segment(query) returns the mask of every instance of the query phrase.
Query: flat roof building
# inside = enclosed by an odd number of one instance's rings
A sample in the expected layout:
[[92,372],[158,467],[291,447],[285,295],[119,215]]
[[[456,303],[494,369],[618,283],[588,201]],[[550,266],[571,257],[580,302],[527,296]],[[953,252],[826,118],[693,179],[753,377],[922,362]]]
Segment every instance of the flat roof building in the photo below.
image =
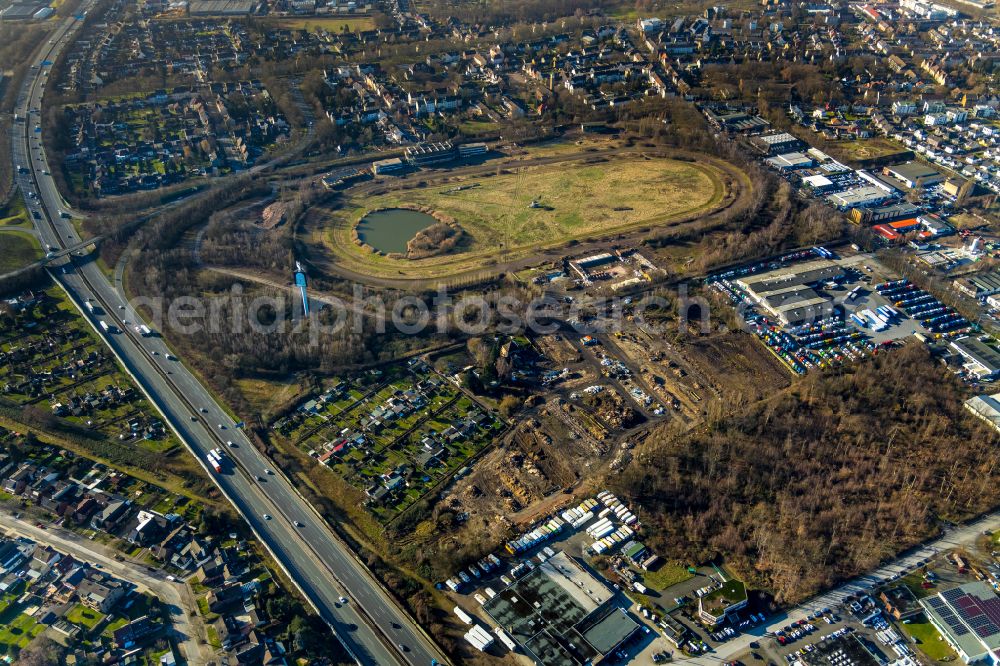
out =
[[737,284],[756,302],[787,326],[794,325],[827,317],[833,312],[833,303],[829,298],[819,293],[808,285],[824,282],[842,275],[844,270],[837,263],[824,259],[820,259],[757,274],[745,276],[737,280]]
[[912,189],[919,185],[924,186],[940,182],[944,180],[944,176],[939,172],[930,166],[920,162],[913,161],[900,165],[883,168],[883,174],[892,178],[904,184],[907,188]]
[[919,601],[928,619],[955,650],[966,664],[986,660],[996,664],[994,653],[1000,649],[1000,601],[992,587],[983,582],[978,581],[965,584]]
[[992,378],[1000,376],[1000,351],[978,339],[970,336],[954,340],[951,345],[966,361],[967,367],[974,373],[982,378]]
[[375,175],[397,171],[401,170],[405,165],[403,161],[399,158],[390,158],[386,159],[374,161],[371,166],[372,173]]
[[822,639],[813,644],[815,648],[801,656],[800,660],[807,666],[884,666],[888,661],[883,653],[869,641],[857,632],[843,634],[835,638]]
[[1000,430],[1000,393],[996,393],[991,395],[982,395],[971,398],[964,403],[965,408],[974,415],[983,420],[999,432]]
[[191,0],[188,9],[189,15],[194,16],[205,16],[209,15],[222,16],[242,16],[251,14],[256,10],[257,4],[255,0]]
[[957,290],[974,298],[983,298],[997,294],[1000,294],[1000,271],[995,270],[976,274],[956,279],[953,284]]
[[792,152],[803,148],[805,144],[800,140],[794,136],[786,132],[776,133],[756,136],[749,139],[753,146],[766,155],[777,155]]
[[777,155],[766,160],[770,166],[780,171],[788,171],[812,167],[814,164],[814,160],[805,154],[800,152],[791,152]]
[[889,198],[889,194],[883,190],[873,185],[867,185],[854,188],[830,195],[827,199],[835,206],[845,209],[857,207],[871,206],[881,204]]
[[559,552],[486,602],[483,607],[496,624],[521,645],[536,663],[548,666],[580,666],[598,661],[602,657],[615,651],[639,630],[639,624],[613,602],[615,595],[608,587],[563,552]]
[[454,159],[456,155],[455,147],[449,140],[444,142],[422,143],[405,148],[405,158],[408,163],[415,165],[423,165],[447,161]]

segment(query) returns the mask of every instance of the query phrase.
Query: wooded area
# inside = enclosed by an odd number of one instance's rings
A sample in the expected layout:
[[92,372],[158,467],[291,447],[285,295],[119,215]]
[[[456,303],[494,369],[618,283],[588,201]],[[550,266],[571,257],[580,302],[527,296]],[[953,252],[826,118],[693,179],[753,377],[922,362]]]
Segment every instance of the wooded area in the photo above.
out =
[[657,551],[692,563],[719,557],[754,586],[773,590],[779,601],[794,602],[872,567],[935,533],[940,519],[957,520],[996,507],[1000,494],[996,481],[1000,437],[961,408],[963,391],[951,375],[931,359],[925,347],[913,344],[855,366],[808,375],[774,396],[738,413],[715,418],[694,432],[678,435],[664,426],[652,431],[637,449],[637,462],[612,483],[614,490],[642,507],[642,521],[651,530],[646,542]]

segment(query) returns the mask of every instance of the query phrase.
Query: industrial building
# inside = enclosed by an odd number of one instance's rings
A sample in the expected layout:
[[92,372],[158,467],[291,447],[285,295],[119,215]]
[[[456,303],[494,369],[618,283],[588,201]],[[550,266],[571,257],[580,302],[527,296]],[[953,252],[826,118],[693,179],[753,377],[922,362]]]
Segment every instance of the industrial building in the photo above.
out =
[[717,589],[699,598],[699,616],[704,622],[714,625],[723,622],[729,613],[733,613],[747,606],[748,596],[745,584],[737,580],[731,580],[725,582]]
[[910,189],[920,186],[925,186],[943,181],[944,177],[941,173],[926,164],[919,162],[908,162],[904,164],[890,167],[883,168],[883,174],[898,181]]
[[458,151],[459,157],[464,158],[486,154],[488,151],[488,147],[486,143],[480,142],[474,142],[458,145]]
[[844,209],[878,205],[890,198],[890,195],[883,190],[873,185],[855,187],[845,191],[832,194],[828,197],[828,201],[839,208]]
[[598,661],[606,655],[612,654],[639,631],[639,624],[614,602],[615,593],[565,553],[559,552],[486,602],[483,607],[496,624],[522,646],[535,663],[547,666],[580,666]]
[[815,649],[805,653],[800,658],[801,662],[807,666],[883,666],[889,661],[881,651],[863,636],[858,633],[853,632],[842,634],[834,638],[827,638],[813,644]]
[[994,270],[956,279],[953,283],[956,290],[969,296],[977,299],[1000,294],[1000,271]]
[[1000,377],[1000,351],[980,340],[971,336],[954,340],[950,346],[964,358],[966,368],[979,377],[985,379]]
[[940,593],[919,601],[927,617],[966,664],[985,660],[995,664],[994,654],[1000,649],[1000,600],[991,586],[983,582],[975,581]]
[[456,153],[454,146],[449,140],[444,142],[422,143],[405,148],[405,160],[410,164],[416,166],[420,166],[449,161],[455,159]]
[[786,132],[755,136],[750,139],[753,146],[766,155],[773,156],[793,152],[802,148],[806,145],[803,142],[794,136]]
[[593,273],[594,269],[600,268],[616,262],[620,261],[618,255],[611,253],[601,253],[570,262],[570,266],[583,280],[589,280]]
[[819,293],[811,286],[816,284],[843,276],[843,268],[831,261],[822,259],[743,277],[737,280],[737,285],[742,289],[757,303],[768,312],[779,319],[783,325],[789,326],[830,316],[833,311],[833,303],[830,298]]
[[813,159],[805,154],[800,152],[792,152],[778,155],[767,159],[766,162],[773,168],[779,171],[790,171],[812,167],[815,163]]
[[1000,393],[996,393],[991,395],[982,395],[971,398],[964,403],[965,408],[973,414],[986,422],[999,432],[1000,430]]
[[387,158],[389,159],[378,160],[372,163],[371,168],[373,174],[378,175],[386,173],[390,173],[402,170],[405,166],[403,162],[400,158]]
[[254,0],[191,0],[188,10],[190,16],[243,16],[248,15],[256,11],[258,3]]
[[908,202],[900,202],[883,206],[853,208],[850,213],[851,220],[857,223],[871,224],[892,222],[907,219],[916,220],[921,213],[921,209]]

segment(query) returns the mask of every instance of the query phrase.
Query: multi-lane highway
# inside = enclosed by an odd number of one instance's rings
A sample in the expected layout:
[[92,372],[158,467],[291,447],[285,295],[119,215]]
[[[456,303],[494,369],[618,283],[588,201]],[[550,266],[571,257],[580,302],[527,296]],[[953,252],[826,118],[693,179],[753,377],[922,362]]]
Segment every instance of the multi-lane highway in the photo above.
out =
[[[254,446],[196,377],[173,356],[162,337],[143,337],[134,328],[143,322],[89,257],[72,254],[52,261],[52,273],[184,443],[212,475],[215,481],[290,577],[360,664],[429,664],[446,660],[438,648],[391,598],[351,550],[333,534],[328,525]],[[27,121],[14,134],[12,149],[14,164],[22,167],[16,179],[26,198],[39,238],[48,251],[58,253],[79,243],[67,209],[48,170],[39,134],[41,103],[47,68],[81,23],[77,18],[66,19],[34,60],[15,109]],[[209,450],[223,448],[226,457],[221,474],[213,472],[205,463]],[[101,321],[108,325],[112,333],[103,332]]]

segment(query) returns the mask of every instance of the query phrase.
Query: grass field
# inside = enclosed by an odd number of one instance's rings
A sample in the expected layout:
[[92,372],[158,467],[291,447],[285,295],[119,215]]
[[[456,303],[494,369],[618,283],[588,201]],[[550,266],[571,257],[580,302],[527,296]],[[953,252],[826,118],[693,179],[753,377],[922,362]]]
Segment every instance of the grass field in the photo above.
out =
[[910,635],[917,639],[919,649],[931,659],[940,662],[949,658],[954,659],[956,654],[942,637],[936,628],[926,621],[900,625]]
[[[346,198],[343,208],[334,214],[334,221],[321,239],[330,247],[340,265],[373,275],[440,276],[443,272],[481,267],[495,260],[502,245],[511,259],[544,248],[557,247],[571,241],[599,237],[615,232],[669,223],[717,208],[728,194],[722,173],[713,164],[633,155],[626,158],[587,157],[548,165],[522,167],[514,171],[499,165],[499,173],[452,178],[445,184]],[[371,253],[353,243],[352,228],[370,210],[397,207],[426,207],[454,218],[467,235],[458,250],[446,255],[410,260]]]
[[291,30],[304,30],[309,33],[318,30],[325,30],[332,33],[338,33],[343,31],[345,25],[348,32],[372,30],[375,26],[372,18],[364,17],[306,17],[302,18],[281,18],[278,22],[282,27]]
[[867,139],[848,141],[841,141],[829,144],[823,149],[836,159],[850,161],[873,159],[903,152],[907,150],[904,146],[890,139],[882,137],[875,137]]
[[28,226],[30,221],[24,201],[20,194],[16,193],[7,205],[0,208],[0,226]]
[[34,237],[26,233],[9,229],[0,232],[0,273],[4,273],[24,267],[40,259],[43,255],[40,245]]
[[643,574],[643,579],[646,586],[658,591],[662,591],[672,586],[690,579],[694,576],[686,570],[688,569],[682,565],[670,564],[665,564],[658,569],[652,572],[647,572]]

